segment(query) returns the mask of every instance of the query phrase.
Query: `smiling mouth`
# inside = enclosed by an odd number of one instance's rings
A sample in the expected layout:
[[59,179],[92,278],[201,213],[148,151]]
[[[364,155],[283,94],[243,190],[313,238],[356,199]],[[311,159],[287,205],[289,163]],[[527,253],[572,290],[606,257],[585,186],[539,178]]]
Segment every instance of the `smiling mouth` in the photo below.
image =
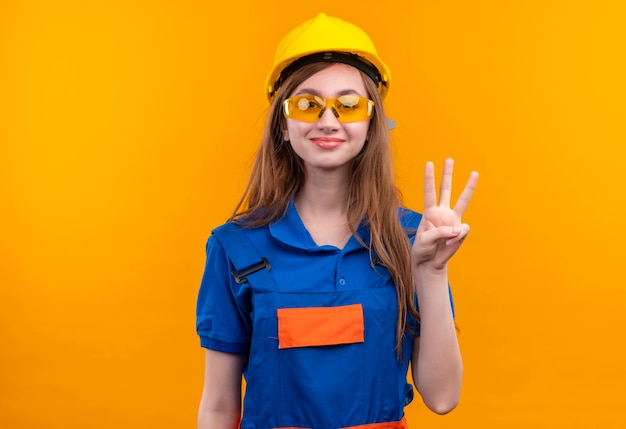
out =
[[343,143],[343,139],[335,138],[322,137],[320,138],[312,138],[311,141],[316,145],[321,148],[327,149],[331,149],[337,147]]

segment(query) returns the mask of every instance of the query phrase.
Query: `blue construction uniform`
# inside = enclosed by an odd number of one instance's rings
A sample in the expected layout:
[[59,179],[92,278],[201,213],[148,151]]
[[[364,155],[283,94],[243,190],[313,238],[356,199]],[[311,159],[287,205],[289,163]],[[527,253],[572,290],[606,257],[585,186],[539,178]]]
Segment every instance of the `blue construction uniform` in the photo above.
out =
[[[246,354],[244,373],[246,387],[241,429],[293,428],[336,429],[403,420],[404,408],[413,398],[413,389],[406,379],[414,337],[406,333],[402,343],[402,357],[396,354],[397,299],[394,285],[386,268],[371,261],[376,258],[353,236],[342,250],[330,245],[318,246],[307,231],[292,202],[283,218],[263,228],[242,228],[229,222],[215,229],[207,244],[207,259],[197,304],[197,331],[203,347],[224,352]],[[422,216],[418,213],[402,209],[399,214],[403,227],[415,231]],[[356,233],[369,244],[369,229],[361,224]],[[418,322],[409,317],[408,322],[413,329],[418,329]]]

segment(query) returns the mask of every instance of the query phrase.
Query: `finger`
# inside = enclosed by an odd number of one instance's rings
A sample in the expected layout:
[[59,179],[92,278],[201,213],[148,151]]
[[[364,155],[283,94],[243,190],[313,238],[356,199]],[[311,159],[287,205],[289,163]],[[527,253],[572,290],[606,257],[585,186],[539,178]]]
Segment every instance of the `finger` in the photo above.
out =
[[459,225],[457,226],[443,226],[439,227],[423,232],[420,237],[419,242],[421,246],[427,247],[431,245],[440,240],[446,239],[449,240],[455,238],[463,232],[463,225]]
[[431,162],[427,162],[424,169],[424,208],[434,207],[437,203],[436,198],[436,194],[434,176],[434,164]]
[[460,233],[456,236],[451,238],[446,241],[446,245],[449,246],[462,243],[465,240],[469,233],[470,229],[468,224],[462,224],[460,227]]
[[457,216],[462,217],[471,199],[477,183],[479,175],[478,173],[474,171],[470,175],[464,189],[458,199],[453,210],[457,215]]
[[452,177],[454,162],[452,159],[449,158],[445,160],[443,168],[442,179],[440,187],[439,206],[450,208],[450,201],[452,182]]

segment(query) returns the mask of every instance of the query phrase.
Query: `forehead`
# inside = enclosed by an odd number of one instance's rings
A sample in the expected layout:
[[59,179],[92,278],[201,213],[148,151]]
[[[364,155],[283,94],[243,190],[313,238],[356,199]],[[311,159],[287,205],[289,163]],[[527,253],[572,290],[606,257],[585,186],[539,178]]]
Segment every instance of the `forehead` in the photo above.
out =
[[311,92],[324,97],[334,97],[342,94],[351,93],[355,93],[362,96],[366,96],[367,92],[360,72],[354,67],[344,64],[336,63],[316,73],[304,81],[296,87],[294,94],[306,92]]

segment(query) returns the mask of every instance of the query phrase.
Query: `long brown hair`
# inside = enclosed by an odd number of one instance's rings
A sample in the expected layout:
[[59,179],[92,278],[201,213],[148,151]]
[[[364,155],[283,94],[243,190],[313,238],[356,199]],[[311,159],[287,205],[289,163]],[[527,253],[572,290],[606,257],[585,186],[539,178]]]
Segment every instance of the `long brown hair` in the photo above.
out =
[[[401,342],[407,328],[407,313],[418,319],[418,315],[414,303],[414,293],[410,257],[410,245],[405,231],[399,222],[398,213],[401,197],[395,185],[388,127],[382,100],[373,81],[361,72],[368,94],[375,104],[375,114],[371,120],[364,147],[351,164],[348,204],[348,223],[353,234],[358,238],[356,227],[365,221],[370,229],[370,250],[389,271],[396,287],[398,310],[396,337],[397,347],[401,351]],[[333,63],[316,63],[301,67],[289,77],[275,97],[270,108],[265,129],[246,188],[230,219],[235,222],[245,220],[245,225],[252,227],[264,226],[284,215],[291,200],[300,189],[305,179],[305,172],[303,163],[283,137],[281,126],[283,120],[282,103],[300,83]]]

